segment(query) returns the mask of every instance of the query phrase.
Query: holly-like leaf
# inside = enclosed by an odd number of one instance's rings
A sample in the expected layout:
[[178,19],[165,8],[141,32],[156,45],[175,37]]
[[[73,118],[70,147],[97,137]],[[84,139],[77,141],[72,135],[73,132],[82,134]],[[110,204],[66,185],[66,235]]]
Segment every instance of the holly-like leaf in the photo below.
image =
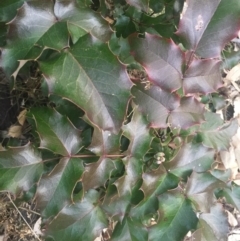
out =
[[192,238],[197,241],[212,241],[227,240],[228,228],[228,224],[227,217],[226,213],[222,207],[221,204],[216,204],[216,205],[212,207],[209,213],[204,213],[200,214],[199,221],[199,229],[195,232],[193,233]]
[[8,44],[3,48],[2,53],[2,65],[4,69],[7,74],[11,75],[16,68],[18,60],[27,59],[33,59],[37,58],[42,51],[44,47],[48,47],[53,48],[59,50],[68,45],[68,36],[67,27],[66,23],[58,22],[54,14],[53,7],[53,1],[44,0],[42,1],[29,1],[24,3],[22,7],[18,11],[17,16],[11,21],[9,25],[8,38]]
[[109,131],[105,131],[101,130],[96,127],[95,126],[92,138],[92,142],[88,149],[89,150],[99,156],[104,155],[115,155],[120,154],[120,136],[122,135],[118,134],[114,134]]
[[203,173],[199,173],[193,172],[189,179],[187,183],[186,189],[186,193],[189,199],[190,198],[193,202],[197,210],[203,212],[209,212],[213,205],[216,200],[214,196],[214,190],[217,188],[225,188],[226,184],[222,181],[215,177],[210,173],[209,172]]
[[203,146],[204,145],[198,144],[189,143],[184,145],[183,145],[175,157],[169,162],[165,162],[164,165],[167,170],[177,176],[185,178],[193,171],[199,172],[203,172],[208,170],[212,167],[211,166],[214,161],[214,150],[208,148]]
[[141,111],[147,118],[150,123],[150,126],[156,128],[163,128],[168,126],[167,123],[167,119],[169,115],[169,113],[178,107],[180,103],[179,98],[176,94],[171,94],[167,92],[156,86],[148,90],[145,90],[142,85],[138,84],[137,87],[133,87],[132,89],[132,93],[134,96],[134,102],[140,107],[138,107],[140,112]]
[[125,240],[132,241],[144,241],[148,240],[148,232],[147,228],[142,225],[136,221],[134,219],[134,221],[129,218],[125,218],[122,222],[118,222],[114,229],[111,239],[113,241],[127,241]]
[[233,205],[239,210],[240,210],[240,187],[236,185],[234,185],[230,188],[225,188],[220,192],[222,196],[224,196],[226,198],[227,202]]
[[217,60],[212,59],[202,60],[194,58],[194,60],[192,61],[190,66],[184,74],[183,87],[185,94],[194,93],[202,93],[206,94],[214,92],[216,92],[217,89],[222,86],[221,76],[220,71],[220,66],[221,62]]
[[198,220],[192,208],[190,200],[186,199],[183,194],[181,194],[180,190],[177,189],[170,191],[159,196],[159,207],[160,217],[159,222],[155,225],[149,228],[149,241],[161,240],[168,241],[177,241],[182,240],[188,231],[195,228]]
[[129,147],[125,154],[136,157],[141,158],[146,154],[150,147],[151,141],[152,143],[153,136],[151,136],[149,127],[148,126],[148,122],[146,119],[137,108],[134,111],[133,116],[131,122],[126,125],[122,127],[123,131],[123,135],[127,137],[130,141]]
[[112,171],[116,169],[115,162],[117,160],[112,160],[109,158],[100,158],[97,163],[93,163],[86,165],[84,175],[83,173],[82,182],[84,190],[87,190],[97,188],[101,186],[105,186],[107,181],[109,179],[112,172]]
[[40,137],[41,141],[41,148],[45,148],[52,151],[52,152],[57,153],[64,156],[69,156],[76,153],[80,150],[81,146],[80,131],[74,128],[67,118],[63,116],[56,111],[48,108],[38,108],[40,107],[31,109],[30,113],[33,117],[35,121],[37,127],[37,131]]
[[143,173],[142,177],[143,181],[141,188],[144,194],[144,200],[141,201],[137,206],[132,209],[131,210],[131,217],[133,217],[139,220],[139,219],[144,220],[152,218],[155,213],[156,215],[158,208],[158,201],[157,197],[165,192],[169,190],[177,187],[179,180],[177,177],[170,173],[167,173],[164,167],[163,166],[159,166],[159,168],[150,172],[147,172]]
[[178,89],[182,86],[182,75],[183,57],[183,53],[178,46],[173,43],[173,41],[159,37],[155,35],[145,34],[145,39],[138,38],[136,34],[135,34],[130,37],[130,45],[132,52],[132,54],[137,61],[142,64],[148,75],[150,83],[151,82],[155,85],[167,91],[172,92]]
[[220,116],[217,114],[210,112],[206,112],[205,114],[205,118],[206,122],[201,125],[199,130],[198,137],[202,141],[204,145],[208,147],[217,149],[218,151],[223,150],[228,150],[229,144],[232,137],[236,132],[238,127],[238,124],[236,119],[224,124],[224,123]]
[[128,4],[137,8],[146,12],[150,11],[149,10],[149,6],[148,8],[149,2],[149,0],[127,0],[127,2]]
[[107,45],[102,43],[89,35],[83,37],[75,44],[73,48],[55,59],[50,61],[40,62],[40,67],[45,77],[49,87],[50,92],[68,99],[80,107],[85,111],[86,115],[90,122],[96,125],[101,129],[116,132],[120,129],[126,112],[126,108],[130,97],[130,89],[132,85],[128,77],[125,69],[110,51]]
[[38,186],[36,198],[38,207],[41,209],[41,213],[44,218],[48,218],[51,216],[57,215],[59,211],[67,205],[73,202],[72,196],[73,190],[78,180],[80,180],[82,174],[84,170],[83,161],[79,158],[63,158],[54,168],[50,174],[46,174],[42,177],[40,182]]
[[185,13],[180,21],[179,26],[177,33],[181,38],[186,48],[195,52],[199,55],[204,58],[208,58],[219,57],[222,49],[225,44],[229,41],[236,36],[240,26],[240,2],[232,0],[228,1],[222,0],[201,0],[199,1],[189,1],[187,9]]
[[50,48],[60,50],[68,46],[69,46],[69,31],[75,43],[81,36],[90,32],[93,36],[105,41],[110,38],[111,32],[107,22],[101,18],[101,16],[84,5],[72,0],[66,1],[53,1],[44,0],[40,1],[26,1],[18,11],[17,15],[9,25],[8,44],[2,51],[2,65],[5,71],[10,76],[17,67],[17,61],[25,59],[36,59],[40,55],[44,48]]
[[109,40],[112,33],[107,21],[104,20],[99,13],[91,10],[84,0],[80,0],[76,1],[72,0],[57,0],[54,7],[55,15],[62,21],[67,21],[68,30],[75,44],[78,40],[78,39],[87,33],[89,33],[104,42]]
[[46,233],[47,236],[54,238],[54,240],[63,240],[74,241],[78,240],[91,241],[93,240],[101,234],[102,230],[108,226],[107,221],[105,215],[97,203],[99,198],[99,193],[94,190],[89,190],[84,196],[83,200],[79,201],[64,208],[61,211],[57,216],[50,224],[47,228]]
[[23,191],[27,191],[34,185],[38,182],[42,174],[43,168],[42,160],[41,155],[39,152],[29,145],[23,147],[19,147],[11,148],[5,151],[0,151],[0,190],[5,191],[9,191],[16,195],[17,195]]
[[183,97],[180,102],[180,103],[179,107],[173,110],[170,115],[169,119],[169,123],[170,123],[172,127],[183,128],[181,129],[186,129],[192,126],[200,123],[203,122],[204,118],[204,105],[200,103],[193,97]]

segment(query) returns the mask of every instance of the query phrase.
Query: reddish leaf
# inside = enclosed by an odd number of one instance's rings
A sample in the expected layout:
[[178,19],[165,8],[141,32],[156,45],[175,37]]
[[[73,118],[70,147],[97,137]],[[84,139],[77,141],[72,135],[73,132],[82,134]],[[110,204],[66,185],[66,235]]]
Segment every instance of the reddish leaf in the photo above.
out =
[[194,125],[201,123],[203,120],[204,109],[204,105],[200,103],[193,97],[183,97],[180,102],[180,106],[171,112],[169,119],[169,123],[170,123],[172,127],[174,127],[186,129]]
[[132,54],[136,60],[143,65],[148,75],[149,79],[153,84],[158,86],[165,90],[172,92],[178,89],[182,86],[182,79],[183,53],[179,47],[174,44],[173,41],[159,37],[155,35],[151,35],[146,33],[145,35],[145,39],[138,38],[136,34],[130,37],[130,45],[132,50]]
[[135,87],[132,88],[132,92],[135,98],[134,97],[134,101],[138,106],[139,104],[139,110],[144,113],[150,123],[150,126],[156,128],[163,128],[168,126],[167,123],[168,114],[179,106],[179,97],[175,94],[171,94],[167,92],[156,86],[153,87],[149,90],[144,90],[143,86],[140,85],[140,84]]
[[194,93],[202,93],[207,94],[209,93],[216,92],[217,89],[222,86],[221,76],[220,71],[220,66],[221,62],[217,60],[210,59],[206,60],[202,60],[194,58],[189,68],[185,73],[184,75],[183,86],[185,94]]

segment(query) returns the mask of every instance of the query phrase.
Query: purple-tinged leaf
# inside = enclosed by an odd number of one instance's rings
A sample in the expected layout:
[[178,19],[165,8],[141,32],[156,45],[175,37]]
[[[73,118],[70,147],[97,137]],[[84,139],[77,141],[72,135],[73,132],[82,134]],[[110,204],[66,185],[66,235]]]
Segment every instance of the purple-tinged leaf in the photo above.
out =
[[217,149],[218,151],[223,150],[228,150],[229,144],[231,139],[236,132],[238,127],[238,124],[236,119],[233,120],[224,124],[224,123],[220,116],[217,114],[209,112],[206,112],[205,115],[206,122],[201,125],[199,129],[198,137],[202,140],[203,144],[208,147]]
[[202,0],[198,1],[188,1],[188,7],[179,24],[179,29],[177,33],[181,38],[186,48],[194,52],[201,57],[206,58],[220,57],[221,51],[225,44],[235,37],[240,27],[240,2],[233,0],[226,1],[226,0]]
[[198,144],[189,143],[184,145],[183,145],[175,157],[171,161],[167,162],[164,163],[165,168],[170,172],[177,176],[185,178],[193,171],[199,172],[203,172],[208,170],[212,167],[211,166],[214,161],[214,150],[211,149],[203,146],[204,145]]
[[228,224],[227,217],[226,213],[222,207],[221,204],[216,204],[216,205],[212,207],[209,213],[204,213],[200,214],[199,221],[199,229],[195,232],[193,233],[192,238],[196,241],[223,241],[227,240],[227,236],[229,231],[228,228]]
[[163,240],[166,241],[175,241],[182,240],[186,233],[191,230],[195,228],[197,224],[197,218],[192,208],[190,200],[186,199],[179,189],[174,189],[176,190],[169,191],[163,194],[158,197],[159,201],[159,219],[157,224],[149,228],[149,241]]
[[79,39],[79,40],[70,51],[66,51],[66,53],[50,61],[40,62],[40,67],[45,77],[49,87],[50,92],[66,98],[84,110],[89,121],[101,129],[115,132],[118,132],[124,119],[128,102],[130,97],[130,89],[132,85],[127,74],[124,66],[120,64],[111,52],[106,44],[102,43],[89,35],[87,35]]
[[41,140],[41,148],[45,148],[52,151],[52,152],[57,153],[64,156],[70,156],[77,153],[80,150],[81,146],[80,131],[74,128],[67,118],[67,117],[63,116],[56,111],[48,108],[38,108],[40,107],[31,109],[30,113],[33,117],[35,121],[37,131]]
[[117,160],[112,160],[109,158],[101,158],[97,161],[99,162],[87,164],[85,167],[85,171],[82,178],[82,184],[85,192],[86,191],[90,189],[94,189],[99,187],[102,186],[104,187],[109,179],[111,174],[116,168],[115,164],[113,163]]
[[196,1],[187,1],[187,7],[186,11],[183,15],[182,19],[180,20],[179,27],[177,33],[178,36],[180,36],[184,44],[187,49],[195,51],[197,49],[199,42],[207,28],[209,23],[215,12],[221,0],[200,0]]
[[79,201],[74,204],[69,205],[62,209],[61,211],[46,229],[46,235],[53,238],[55,240],[62,240],[75,241],[77,240],[92,241],[101,234],[102,230],[108,226],[107,219],[105,215],[101,209],[98,205],[99,194],[96,190],[91,190],[85,194],[83,200]]
[[82,174],[84,170],[83,161],[78,158],[63,158],[54,168],[50,174],[45,174],[42,178],[38,186],[37,191],[36,197],[38,208],[40,208],[42,212],[41,213],[44,218],[48,218],[51,216],[57,215],[59,211],[67,205],[73,202],[72,194],[76,184],[80,179]]
[[167,119],[169,115],[169,113],[178,107],[180,103],[179,98],[176,94],[171,93],[167,92],[156,86],[155,86],[148,90],[145,90],[143,86],[139,84],[137,86],[132,88],[132,93],[134,96],[134,102],[140,107],[138,107],[141,112],[145,115],[150,123],[150,126],[154,128],[164,128],[168,126],[167,123]]
[[16,196],[22,192],[26,192],[34,185],[38,182],[41,176],[43,171],[43,167],[41,155],[39,152],[29,145],[23,147],[17,147],[8,149],[5,151],[0,151],[0,191],[10,191]]
[[192,126],[201,123],[204,119],[204,115],[203,117],[204,111],[204,105],[200,103],[193,97],[183,97],[180,102],[180,106],[172,111],[169,118],[169,123],[170,123],[172,127],[183,128],[181,129],[186,129]]
[[180,48],[174,44],[172,40],[165,39],[154,35],[146,34],[144,39],[138,38],[136,34],[129,38],[132,54],[136,60],[144,67],[148,75],[149,81],[167,91],[172,92],[182,87],[182,73],[183,59],[184,55]]
[[199,173],[193,172],[189,179],[187,183],[186,190],[186,194],[193,202],[195,206],[196,210],[200,211],[201,212],[209,212],[212,207],[216,201],[216,199],[214,196],[214,190],[217,188],[222,188],[226,187],[226,183],[225,183],[212,175],[212,174],[208,172],[204,173]]
[[211,59],[206,60],[202,60],[194,58],[184,75],[183,86],[184,92],[185,94],[194,93],[200,93],[207,94],[209,93],[216,92],[217,89],[222,86],[221,76],[220,72],[220,68],[221,62],[217,60]]
[[140,223],[135,220],[131,220],[130,218],[125,218],[122,222],[118,222],[115,227],[111,238],[112,241],[144,241],[148,240],[148,232],[147,228]]
[[128,149],[125,154],[128,155],[135,157],[142,158],[146,153],[149,149],[153,138],[150,133],[150,129],[148,125],[148,121],[146,119],[137,108],[135,108],[131,122],[126,125],[125,124],[122,128],[123,132],[123,135],[127,137],[130,141],[130,143]]

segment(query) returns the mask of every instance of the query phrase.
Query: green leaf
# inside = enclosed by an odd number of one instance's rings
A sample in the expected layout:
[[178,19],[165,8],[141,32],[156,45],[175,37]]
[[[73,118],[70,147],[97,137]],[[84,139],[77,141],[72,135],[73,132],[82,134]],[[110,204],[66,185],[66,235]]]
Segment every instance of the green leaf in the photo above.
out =
[[74,43],[81,37],[87,33],[89,33],[93,36],[104,42],[109,40],[112,33],[107,21],[102,18],[100,14],[90,9],[88,5],[86,5],[85,1],[63,0],[57,0],[54,7],[55,7],[54,11],[57,18],[62,21],[66,21],[68,26],[68,30],[72,38]]
[[62,54],[57,58],[50,61],[40,62],[40,67],[48,83],[50,92],[66,98],[82,108],[85,112],[88,119],[95,125],[104,130],[108,130],[116,132],[120,129],[126,112],[126,108],[130,97],[130,89],[132,85],[123,66],[118,61],[110,51],[107,45],[102,43],[89,35],[86,35],[77,42],[72,49]]
[[60,240],[77,241],[75,240],[84,241],[92,241],[101,234],[102,230],[108,226],[107,220],[104,213],[101,209],[97,204],[99,196],[98,192],[94,190],[89,190],[81,201],[78,201],[74,204],[69,205],[62,209],[60,213],[57,216],[50,224],[47,228],[46,232],[46,236],[54,238],[54,240]]
[[202,60],[194,58],[184,75],[183,86],[184,92],[185,94],[194,93],[201,93],[206,94],[214,92],[216,92],[218,88],[222,86],[221,75],[220,70],[219,72],[221,62],[217,60],[213,59]]
[[177,176],[185,178],[193,171],[200,172],[204,172],[210,169],[214,161],[214,150],[208,148],[203,146],[204,145],[198,144],[189,143],[184,145],[183,145],[174,158],[169,162],[165,162],[164,165],[167,170]]
[[33,117],[35,121],[37,127],[37,131],[41,140],[41,148],[45,148],[52,151],[52,152],[57,153],[64,156],[69,156],[76,153],[80,150],[81,146],[80,131],[74,128],[67,118],[63,116],[54,110],[47,108],[38,108],[40,107],[31,109],[30,113]]
[[208,58],[219,57],[223,46],[229,41],[236,36],[240,26],[240,2],[232,0],[228,1],[224,0],[201,0],[199,1],[192,1],[188,3],[187,9],[180,22],[178,32],[177,30],[177,35],[180,36],[183,41],[186,48],[190,50],[196,51],[197,54],[204,58]]
[[228,224],[227,217],[226,213],[220,204],[216,204],[216,205],[212,207],[209,213],[204,213],[200,214],[199,221],[199,229],[195,232],[193,233],[192,238],[197,241],[212,241],[227,240],[228,232],[229,232],[228,228]]
[[73,203],[73,198],[72,196],[74,187],[80,178],[84,170],[83,161],[79,158],[62,158],[58,164],[54,168],[52,172],[46,174],[42,177],[37,189],[36,197],[38,208],[40,208],[42,212],[41,213],[42,217],[47,218],[57,215],[59,211],[60,211],[68,204]]
[[240,210],[240,187],[236,185],[232,185],[232,187],[228,188],[226,188],[220,191],[221,195],[225,197],[228,203],[232,204],[233,205],[239,210]]
[[125,240],[132,241],[144,241],[148,240],[148,232],[147,228],[142,225],[134,220],[133,222],[130,218],[125,218],[122,222],[118,222],[113,231],[113,233],[111,239],[113,241],[127,241]]
[[158,169],[143,173],[142,177],[143,181],[141,188],[144,194],[144,200],[137,205],[137,206],[132,209],[131,210],[131,217],[136,218],[134,219],[148,220],[154,216],[157,212],[158,208],[158,201],[157,197],[165,192],[169,190],[177,187],[179,180],[177,177],[170,173],[167,173],[164,167],[160,165]]
[[117,17],[115,25],[116,31],[116,35],[117,37],[121,37],[122,36],[124,38],[128,37],[128,36],[136,31],[136,28],[130,17],[123,15],[121,15]]
[[138,158],[142,158],[147,152],[150,148],[150,145],[152,141],[153,137],[154,136],[151,136],[148,124],[148,122],[146,119],[137,108],[134,111],[133,116],[131,122],[126,125],[122,126],[123,131],[123,135],[129,139],[130,143],[128,149],[125,154],[128,155]]
[[205,115],[206,122],[202,124],[201,125],[198,132],[198,138],[202,141],[204,145],[208,147],[217,149],[218,151],[223,150],[228,150],[229,144],[232,137],[236,133],[238,126],[237,120],[235,119],[229,122],[224,124],[224,123],[220,116],[217,114],[209,112],[206,112]]
[[160,218],[159,222],[155,225],[149,228],[149,241],[161,240],[168,241],[177,241],[182,240],[188,231],[195,228],[198,220],[192,208],[191,203],[188,199],[185,198],[183,194],[181,194],[180,190],[176,189],[159,196],[159,206]]
[[148,4],[149,6],[149,0],[127,0],[127,2],[128,4],[144,11],[147,12],[149,11]]
[[82,182],[84,190],[84,191],[87,190],[97,188],[102,186],[105,187],[106,183],[109,179],[111,175],[111,174],[116,168],[115,164],[116,160],[112,160],[109,158],[100,158],[97,163],[93,163],[86,165],[84,174],[82,178]]
[[6,190],[11,192],[16,196],[23,191],[27,191],[34,185],[38,182],[42,174],[43,168],[41,154],[29,145],[22,147],[17,147],[8,149],[5,151],[0,151],[0,190],[4,191]]
[[57,22],[56,16],[54,14],[53,9],[53,5],[52,1],[45,0],[41,1],[29,1],[24,3],[22,7],[18,11],[18,13],[14,20],[10,22],[9,26],[8,37],[8,42],[7,46],[3,49],[2,53],[2,57],[3,61],[2,64],[4,69],[7,74],[11,75],[16,68],[18,60],[27,59],[33,59],[37,58],[42,51],[44,47],[49,47],[58,50],[62,49],[64,47],[68,46],[68,35],[66,23]]
[[1,1],[0,4],[0,22],[8,22],[14,18],[16,14],[18,9],[21,7],[24,2],[24,0],[9,0],[7,1]]
[[162,38],[155,35],[151,35],[146,33],[145,35],[145,39],[138,38],[136,34],[132,35],[129,39],[132,52],[131,52],[134,57],[136,61],[143,65],[148,75],[150,82],[159,87],[170,92],[177,90],[182,86],[182,75],[183,57],[183,53],[178,46],[174,44],[172,40]]
[[102,156],[109,155],[120,155],[120,149],[119,151],[120,146],[120,142],[119,142],[121,134],[114,134],[109,131],[104,131],[99,129],[95,127],[94,130],[91,144],[87,149],[99,156],[104,155]]
[[186,188],[186,193],[188,197],[192,200],[197,210],[203,212],[209,212],[210,210],[213,206],[216,201],[216,199],[214,196],[214,190],[218,188],[222,188],[226,187],[226,183],[215,177],[210,173],[209,172],[203,173],[199,173],[193,172],[189,179],[188,180]]

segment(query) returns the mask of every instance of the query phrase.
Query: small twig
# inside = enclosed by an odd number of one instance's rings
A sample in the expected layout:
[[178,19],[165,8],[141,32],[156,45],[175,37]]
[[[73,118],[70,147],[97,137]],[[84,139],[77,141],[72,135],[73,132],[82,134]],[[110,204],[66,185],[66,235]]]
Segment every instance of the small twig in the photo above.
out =
[[24,211],[30,212],[39,216],[41,216],[40,213],[33,211],[23,207],[19,207],[19,209],[26,210]]
[[41,241],[36,233],[31,227],[23,216],[22,214],[14,203],[9,193],[7,193],[7,195],[10,201],[21,217],[26,224],[34,235],[39,241]]

